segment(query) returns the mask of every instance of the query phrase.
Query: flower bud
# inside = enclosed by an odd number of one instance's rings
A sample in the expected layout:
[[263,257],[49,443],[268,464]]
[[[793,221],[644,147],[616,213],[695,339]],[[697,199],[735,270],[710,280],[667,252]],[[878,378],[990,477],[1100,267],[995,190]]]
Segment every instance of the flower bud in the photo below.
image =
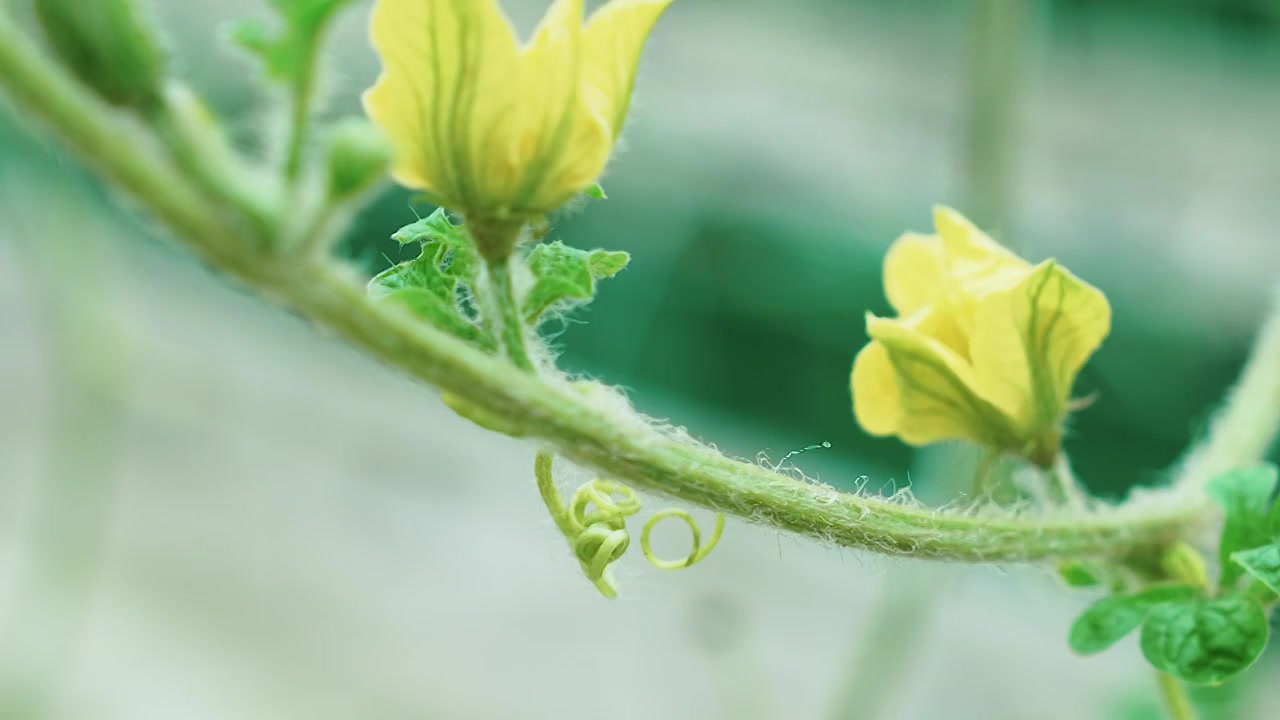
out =
[[390,144],[376,128],[364,120],[351,119],[343,122],[333,129],[328,142],[328,194],[332,200],[346,199],[367,189],[385,175],[392,159],[392,149]]
[[54,50],[64,63],[78,78],[111,104],[123,107],[143,108],[158,101],[165,68],[165,58],[152,30],[136,10],[131,0],[34,0],[37,17]]

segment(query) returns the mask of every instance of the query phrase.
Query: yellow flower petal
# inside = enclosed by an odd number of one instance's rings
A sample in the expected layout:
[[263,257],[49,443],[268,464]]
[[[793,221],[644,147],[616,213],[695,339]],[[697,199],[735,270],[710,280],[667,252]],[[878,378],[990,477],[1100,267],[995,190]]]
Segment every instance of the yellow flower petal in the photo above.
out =
[[986,296],[978,307],[970,351],[980,394],[1012,417],[1025,430],[1032,432],[1054,425],[1064,413],[1076,375],[1110,331],[1111,312],[1109,304],[1102,293],[1050,260],[1040,264],[1012,289]]
[[[884,349],[861,352],[853,370],[855,412],[860,421],[865,417],[871,422],[868,432],[875,432],[889,426],[889,418],[894,417],[892,432],[908,443],[919,445],[950,439],[967,439],[998,447],[1007,445],[1012,435],[1008,420],[995,408],[975,393],[973,372],[963,358],[942,343],[904,322],[867,316],[867,332],[873,341],[871,345]],[[871,382],[883,383],[887,374],[883,366],[885,359],[892,369],[893,385],[883,384],[879,390],[870,389]],[[858,361],[864,362],[864,368],[858,368]],[[896,385],[896,403],[892,390]],[[859,390],[867,394],[859,399]]]
[[884,345],[873,341],[865,346],[855,357],[851,378],[851,386],[854,405],[855,418],[864,431],[871,435],[886,436],[896,432],[903,413],[896,373]]
[[371,40],[382,61],[383,71],[376,84],[362,97],[367,114],[388,136],[396,153],[392,174],[403,185],[437,194],[461,204],[472,203],[478,191],[480,155],[488,151],[486,131],[499,124],[512,106],[511,79],[519,74],[519,52],[512,26],[493,0],[378,0],[371,19]]
[[964,358],[968,358],[967,328],[971,325],[972,303],[954,292],[948,274],[947,259],[940,237],[906,233],[893,243],[886,255],[883,272],[886,297],[902,318],[918,315],[919,331],[934,337]]
[[505,131],[508,153],[495,152],[493,172],[500,177],[505,173],[514,171],[520,178],[509,191],[509,204],[515,208],[553,208],[561,205],[599,177],[612,150],[607,123],[593,108],[583,84],[585,69],[585,34],[582,28],[582,0],[557,0],[548,10],[522,59],[521,97],[518,112],[513,114]]
[[906,232],[890,246],[884,261],[883,271],[885,292],[889,302],[901,317],[909,315],[933,303],[942,290],[945,270],[943,248],[938,237]]
[[586,29],[586,63],[587,81],[600,111],[609,124],[611,139],[616,139],[624,124],[633,90],[635,78],[643,45],[656,22],[673,0],[614,0],[592,14]]
[[976,298],[986,293],[1004,289],[1016,282],[1030,269],[1030,264],[998,244],[959,213],[945,206],[936,206],[934,210],[934,220],[944,251],[947,273],[952,282],[953,290],[969,298]]

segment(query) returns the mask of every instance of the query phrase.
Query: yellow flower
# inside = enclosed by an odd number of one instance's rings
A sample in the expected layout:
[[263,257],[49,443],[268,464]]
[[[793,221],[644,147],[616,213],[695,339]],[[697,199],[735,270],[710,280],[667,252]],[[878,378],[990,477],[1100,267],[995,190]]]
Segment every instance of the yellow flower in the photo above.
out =
[[851,377],[857,422],[871,435],[896,435],[909,444],[920,445],[948,439],[967,439],[999,451],[1018,453],[1043,466],[1051,463],[1057,452],[1074,377],[1110,331],[1110,307],[1104,295],[1051,260],[1033,266],[994,242],[954,210],[938,207],[934,213],[937,235],[904,234],[890,249],[884,264],[885,295],[900,317],[889,319],[867,314],[867,331],[872,341],[857,354]]
[[403,185],[428,192],[450,209],[481,220],[524,219],[554,210],[595,182],[601,174],[624,123],[643,42],[671,0],[614,0],[583,22],[582,0],[555,0],[529,42],[521,47],[509,22],[495,0],[378,0],[371,22],[372,44],[382,59],[383,73],[363,98],[367,114],[390,138],[396,154],[392,174]]

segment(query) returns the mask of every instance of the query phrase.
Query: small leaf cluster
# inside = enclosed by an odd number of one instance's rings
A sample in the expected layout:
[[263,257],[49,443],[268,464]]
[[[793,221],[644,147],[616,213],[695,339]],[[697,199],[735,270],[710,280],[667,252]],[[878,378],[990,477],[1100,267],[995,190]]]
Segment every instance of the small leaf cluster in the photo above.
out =
[[[422,250],[417,257],[394,266],[374,277],[367,288],[370,298],[376,301],[399,303],[430,324],[492,352],[498,347],[484,316],[476,304],[481,260],[464,224],[455,226],[444,209],[438,209],[429,216],[402,228],[391,236],[402,245],[418,244]],[[528,327],[534,328],[553,310],[562,310],[586,303],[594,298],[597,281],[615,276],[625,268],[629,260],[628,253],[602,250],[581,250],[557,241],[538,245],[522,260],[530,280],[520,299],[521,316]]]
[[525,323],[535,327],[549,310],[558,306],[567,307],[589,301],[595,296],[595,281],[613,277],[623,270],[629,262],[628,253],[597,250],[585,251],[556,242],[539,245],[529,254],[527,264],[535,280],[521,302]]
[[1220,564],[1218,584],[1212,589],[1205,578],[1203,559],[1186,545],[1175,546],[1163,559],[1168,581],[1136,592],[1123,593],[1102,599],[1086,610],[1073,624],[1069,638],[1072,649],[1081,654],[1099,653],[1140,627],[1140,648],[1148,661],[1159,670],[1190,684],[1219,685],[1249,668],[1264,651],[1269,635],[1268,612],[1280,597],[1280,504],[1271,502],[1277,485],[1277,468],[1272,464],[1233,470],[1210,481],[1207,492],[1223,508],[1225,515],[1219,550]]
[[422,250],[417,257],[394,266],[375,276],[369,283],[368,294],[373,301],[399,304],[423,320],[460,338],[492,351],[496,346],[491,335],[482,328],[482,321],[473,302],[478,264],[475,251],[463,228],[452,223],[444,210],[439,210],[399,230],[391,237],[402,245],[418,244]]

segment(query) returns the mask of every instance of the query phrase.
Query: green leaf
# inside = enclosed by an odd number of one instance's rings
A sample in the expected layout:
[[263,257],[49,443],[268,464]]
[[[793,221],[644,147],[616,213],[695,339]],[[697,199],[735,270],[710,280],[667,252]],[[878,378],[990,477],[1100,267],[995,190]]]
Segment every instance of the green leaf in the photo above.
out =
[[588,260],[591,274],[597,279],[605,279],[614,277],[628,265],[630,258],[628,253],[620,251],[613,252],[597,250],[591,253]]
[[303,82],[313,60],[319,37],[329,22],[344,6],[352,4],[353,0],[270,0],[270,4],[280,17],[281,26],[275,29],[260,20],[252,19],[237,22],[231,27],[230,38],[235,44],[259,56],[264,63],[268,76],[283,83],[294,84]]
[[1081,654],[1093,654],[1105,650],[1141,625],[1151,608],[1162,603],[1194,598],[1197,590],[1184,586],[1159,586],[1134,594],[1111,596],[1098,601],[1077,618],[1070,631],[1069,643],[1074,652]]
[[522,301],[526,323],[535,325],[547,310],[559,303],[585,302],[594,297],[596,280],[612,277],[625,268],[630,259],[628,253],[599,250],[585,251],[567,246],[558,241],[537,246],[527,259],[527,264],[536,279]]
[[1162,603],[1150,609],[1142,628],[1140,643],[1143,654],[1154,667],[1189,684],[1216,685],[1242,672],[1255,662],[1266,646],[1269,630],[1266,612],[1256,600],[1233,592],[1213,599],[1199,598]]
[[380,273],[369,282],[368,293],[371,298],[376,300],[406,289],[424,290],[444,301],[453,301],[456,297],[457,278],[447,275],[441,270],[434,257],[424,252],[418,257],[396,265]]
[[1243,568],[1231,561],[1231,556],[1239,551],[1255,548],[1271,542],[1274,532],[1268,511],[1277,482],[1277,467],[1266,464],[1233,470],[1213,478],[1207,485],[1207,493],[1224,508],[1225,518],[1219,549],[1220,569],[1219,585],[1228,588],[1239,578]]
[[441,298],[428,290],[415,288],[408,288],[383,295],[374,299],[379,302],[399,305],[410,310],[416,315],[437,327],[465,340],[478,344],[488,350],[492,350],[492,341],[471,322],[462,316],[455,304]]
[[583,192],[587,197],[598,200],[607,199],[607,195],[602,186],[598,183],[594,183],[587,187]]
[[406,307],[428,322],[459,337],[492,350],[492,339],[478,328],[474,320],[459,303],[459,287],[473,288],[476,259],[467,237],[461,228],[452,224],[444,210],[438,210],[431,215],[401,229],[391,236],[402,245],[420,243],[421,251],[418,257],[398,264],[375,276],[369,283],[368,296],[376,302],[392,302]]
[[449,221],[448,212],[441,208],[429,215],[393,233],[392,239],[403,245],[417,242],[423,246],[423,254],[432,256],[438,264],[448,264],[448,274],[473,287],[477,264],[477,257],[473,245],[464,228]]
[[1280,595],[1280,547],[1273,543],[1253,549],[1236,552],[1231,555],[1231,560],[1242,568],[1273,592]]

